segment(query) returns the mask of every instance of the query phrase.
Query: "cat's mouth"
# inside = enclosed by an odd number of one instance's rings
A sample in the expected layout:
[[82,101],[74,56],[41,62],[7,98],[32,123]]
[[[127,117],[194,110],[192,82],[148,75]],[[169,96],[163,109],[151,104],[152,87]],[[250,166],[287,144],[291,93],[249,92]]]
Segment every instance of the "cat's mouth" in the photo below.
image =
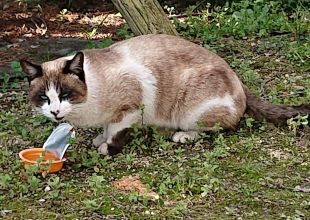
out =
[[65,118],[63,117],[56,117],[54,118],[58,121],[60,121]]

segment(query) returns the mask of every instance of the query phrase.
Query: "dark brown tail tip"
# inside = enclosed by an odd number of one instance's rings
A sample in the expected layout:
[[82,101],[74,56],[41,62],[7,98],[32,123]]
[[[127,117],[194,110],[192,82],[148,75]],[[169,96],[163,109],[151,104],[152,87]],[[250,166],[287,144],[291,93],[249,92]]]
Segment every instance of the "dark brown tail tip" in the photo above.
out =
[[253,93],[244,85],[243,84],[243,88],[246,95],[247,101],[247,106],[246,113],[248,114],[257,120],[264,120],[264,119],[269,122],[279,125],[284,124],[286,124],[288,119],[294,117],[296,117],[298,114],[303,115],[310,115],[310,104],[306,104],[298,106],[275,105],[259,98]]

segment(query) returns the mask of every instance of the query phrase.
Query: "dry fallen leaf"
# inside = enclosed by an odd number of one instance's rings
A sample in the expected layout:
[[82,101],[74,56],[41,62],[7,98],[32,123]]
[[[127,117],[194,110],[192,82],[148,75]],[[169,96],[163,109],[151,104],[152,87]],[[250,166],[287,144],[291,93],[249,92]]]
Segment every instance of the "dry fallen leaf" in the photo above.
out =
[[139,195],[145,196],[145,195],[149,197],[153,200],[155,200],[159,199],[159,195],[153,191],[147,189],[143,183],[140,180],[138,176],[125,176],[119,180],[115,181],[112,183],[114,187],[120,190],[125,191],[134,192],[138,192]]

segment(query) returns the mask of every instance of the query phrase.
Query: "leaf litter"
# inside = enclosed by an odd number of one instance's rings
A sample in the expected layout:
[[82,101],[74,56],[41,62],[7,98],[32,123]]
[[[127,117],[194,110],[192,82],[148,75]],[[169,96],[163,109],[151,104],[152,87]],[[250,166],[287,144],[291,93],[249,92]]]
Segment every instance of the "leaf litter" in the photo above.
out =
[[132,192],[136,192],[141,196],[146,196],[148,197],[152,200],[157,200],[159,199],[159,195],[155,192],[151,190],[148,189],[141,181],[138,176],[134,176],[130,175],[131,176],[125,176],[123,177],[119,180],[113,182],[112,185],[119,190],[124,191]]

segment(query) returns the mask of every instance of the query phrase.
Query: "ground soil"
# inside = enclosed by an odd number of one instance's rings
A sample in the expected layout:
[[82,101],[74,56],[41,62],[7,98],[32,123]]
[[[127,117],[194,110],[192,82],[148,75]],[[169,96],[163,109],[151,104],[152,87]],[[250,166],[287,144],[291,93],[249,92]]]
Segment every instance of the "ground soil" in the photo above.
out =
[[[10,64],[12,61],[26,58],[36,62],[40,62],[49,58],[63,56],[73,51],[84,49],[90,40],[99,40],[107,38],[111,38],[114,40],[120,40],[116,33],[117,29],[125,22],[117,12],[113,8],[110,3],[104,3],[98,8],[98,4],[86,6],[82,4],[76,6],[72,5],[70,9],[62,12],[64,4],[56,1],[51,1],[44,3],[46,1],[40,1],[41,4],[33,4],[29,5],[16,2],[8,2],[0,1],[0,33],[0,79],[2,74],[11,72]],[[96,34],[90,36],[91,31],[96,27]]]

